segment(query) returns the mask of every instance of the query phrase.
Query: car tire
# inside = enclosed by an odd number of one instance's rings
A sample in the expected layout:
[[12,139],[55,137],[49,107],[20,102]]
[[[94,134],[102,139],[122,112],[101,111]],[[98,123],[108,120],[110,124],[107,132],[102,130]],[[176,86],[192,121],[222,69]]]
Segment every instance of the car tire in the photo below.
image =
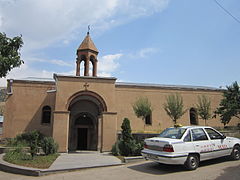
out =
[[194,170],[198,168],[199,164],[199,157],[197,155],[191,154],[189,155],[188,156],[188,157],[185,163],[185,167],[189,170]]
[[233,148],[232,152],[230,157],[231,157],[232,160],[239,160],[240,158],[240,146],[239,145],[235,145]]

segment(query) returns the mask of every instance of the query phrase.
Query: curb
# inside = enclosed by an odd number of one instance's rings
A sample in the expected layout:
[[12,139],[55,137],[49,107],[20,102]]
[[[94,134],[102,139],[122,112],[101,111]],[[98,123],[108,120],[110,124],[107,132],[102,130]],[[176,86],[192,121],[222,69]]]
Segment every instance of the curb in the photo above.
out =
[[41,176],[53,174],[67,172],[75,171],[80,170],[93,168],[97,168],[106,167],[115,166],[124,165],[124,163],[111,165],[104,165],[100,166],[84,167],[77,168],[65,169],[47,170],[34,170],[21,168],[10,166],[0,163],[0,170],[11,173],[24,175],[31,176]]
[[2,159],[3,154],[1,154],[0,157],[0,170],[11,173],[24,175],[29,176],[42,176],[52,174],[67,172],[75,171],[84,169],[97,168],[115,166],[124,165],[124,163],[112,164],[103,165],[93,166],[80,167],[57,169],[38,169],[30,168],[13,164],[7,162]]
[[5,164],[0,163],[0,170],[4,171],[5,172],[11,173],[24,175],[31,176],[41,176],[41,171],[39,170],[33,170],[21,168],[10,166],[9,166]]

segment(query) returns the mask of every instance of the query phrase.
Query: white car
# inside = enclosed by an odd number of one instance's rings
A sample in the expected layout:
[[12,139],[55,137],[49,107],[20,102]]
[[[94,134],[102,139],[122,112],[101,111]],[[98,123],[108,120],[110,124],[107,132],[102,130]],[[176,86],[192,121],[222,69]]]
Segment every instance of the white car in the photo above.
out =
[[230,156],[234,160],[240,160],[240,139],[231,137],[227,137],[211,127],[205,126],[185,126],[181,127],[174,127],[165,129],[158,137],[149,138],[144,140],[144,148],[142,151],[143,158],[151,160],[161,163],[168,164],[180,164],[185,165],[187,169],[191,170],[195,170],[199,166],[199,162],[202,161],[216,158],[226,156]]

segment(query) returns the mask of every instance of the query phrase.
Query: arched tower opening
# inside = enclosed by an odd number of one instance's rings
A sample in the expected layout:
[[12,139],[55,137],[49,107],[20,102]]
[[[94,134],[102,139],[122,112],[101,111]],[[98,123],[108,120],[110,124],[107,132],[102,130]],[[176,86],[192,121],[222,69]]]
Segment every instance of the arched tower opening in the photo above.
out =
[[[87,35],[77,50],[76,67],[76,76],[80,76],[82,73],[80,72],[81,66],[80,68],[81,62],[84,62],[84,66],[83,71],[84,71],[83,75],[86,76],[92,76],[96,77],[97,75],[97,64],[98,60],[97,59],[98,51],[91,38],[88,31]],[[81,58],[84,57],[86,58]],[[90,73],[91,72],[93,73]]]

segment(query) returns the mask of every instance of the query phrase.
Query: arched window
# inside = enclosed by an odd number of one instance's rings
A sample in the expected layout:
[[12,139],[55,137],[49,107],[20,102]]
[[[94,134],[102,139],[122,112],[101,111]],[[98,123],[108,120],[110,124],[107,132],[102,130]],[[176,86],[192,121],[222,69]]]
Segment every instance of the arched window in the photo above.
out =
[[49,106],[44,106],[42,109],[42,123],[45,124],[49,124],[51,121],[51,107]]
[[85,69],[86,63],[86,56],[84,55],[83,54],[80,58],[80,76],[84,76]]
[[146,116],[145,119],[145,124],[148,125],[152,125],[152,119],[151,114],[150,114]]
[[198,125],[198,117],[197,110],[195,108],[191,108],[189,114],[190,112],[189,116],[190,114],[190,124],[193,125]]

